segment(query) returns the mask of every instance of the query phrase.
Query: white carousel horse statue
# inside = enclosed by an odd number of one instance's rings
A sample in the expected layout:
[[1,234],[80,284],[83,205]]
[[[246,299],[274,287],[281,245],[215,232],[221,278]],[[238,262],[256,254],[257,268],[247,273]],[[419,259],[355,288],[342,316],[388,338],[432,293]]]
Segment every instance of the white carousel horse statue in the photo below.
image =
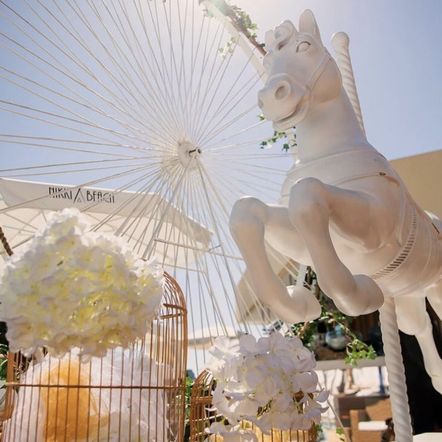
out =
[[300,286],[286,287],[272,270],[266,253],[265,241],[286,257],[314,268],[321,288],[344,314],[352,316],[367,314],[381,308],[385,300],[393,298],[400,330],[416,336],[423,354],[426,368],[436,389],[442,393],[442,361],[437,352],[425,303],[426,298],[442,319],[442,223],[419,208],[388,161],[368,143],[343,86],[339,68],[322,43],[317,24],[310,10],[301,15],[298,31],[289,20],[266,34],[267,54],[263,60],[267,75],[266,85],[259,93],[259,104],[266,118],[273,121],[275,130],[284,131],[296,126],[299,159],[289,171],[283,186],[279,205],[271,205],[251,197],[245,197],[236,202],[231,214],[230,228],[246,263],[252,284],[260,300],[282,319],[290,323],[316,319],[320,314],[320,305],[312,292]]

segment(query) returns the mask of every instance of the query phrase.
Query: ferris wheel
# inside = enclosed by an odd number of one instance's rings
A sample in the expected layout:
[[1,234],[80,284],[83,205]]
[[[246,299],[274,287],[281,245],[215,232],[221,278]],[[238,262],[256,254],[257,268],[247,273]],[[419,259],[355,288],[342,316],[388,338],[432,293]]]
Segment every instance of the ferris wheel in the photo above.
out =
[[[0,225],[13,252],[19,250],[45,222],[50,211],[75,206],[89,217],[95,231],[111,232],[125,239],[139,257],[156,260],[182,285],[189,311],[189,334],[195,348],[204,348],[214,336],[247,332],[260,334],[264,325],[273,320],[268,310],[260,304],[248,282],[245,267],[228,229],[228,218],[233,202],[244,195],[255,195],[270,202],[277,201],[286,172],[293,163],[291,155],[277,147],[262,149],[259,145],[274,134],[270,124],[259,118],[256,96],[264,75],[261,66],[262,48],[235,23],[230,6],[220,0],[113,0],[69,2],[34,0],[5,0],[0,3],[0,144],[1,153],[0,182]],[[298,270],[275,252],[268,250],[276,271],[295,280]],[[205,353],[195,352],[194,366],[201,369]]]

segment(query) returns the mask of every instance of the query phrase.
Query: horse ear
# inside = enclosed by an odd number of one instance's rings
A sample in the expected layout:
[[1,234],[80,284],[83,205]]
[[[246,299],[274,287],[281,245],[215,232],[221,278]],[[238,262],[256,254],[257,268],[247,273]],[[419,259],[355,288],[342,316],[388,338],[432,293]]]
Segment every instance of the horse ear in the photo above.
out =
[[274,31],[272,30],[270,30],[265,33],[265,47],[268,53],[269,52],[275,47],[275,38]]
[[299,32],[302,32],[310,34],[317,38],[321,42],[321,38],[318,25],[317,24],[313,12],[307,8],[301,15],[299,21]]
[[272,52],[279,49],[280,47],[291,39],[293,35],[296,35],[297,31],[293,23],[288,20],[286,20],[278,26],[274,31],[268,31],[265,35],[265,47],[268,52]]

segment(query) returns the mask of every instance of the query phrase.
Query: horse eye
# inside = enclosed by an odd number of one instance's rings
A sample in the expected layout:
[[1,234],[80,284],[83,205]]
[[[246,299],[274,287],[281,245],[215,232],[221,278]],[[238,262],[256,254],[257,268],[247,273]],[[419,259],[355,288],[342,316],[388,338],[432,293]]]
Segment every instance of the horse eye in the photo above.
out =
[[311,45],[311,43],[307,41],[302,41],[297,45],[296,52],[304,52],[308,50]]

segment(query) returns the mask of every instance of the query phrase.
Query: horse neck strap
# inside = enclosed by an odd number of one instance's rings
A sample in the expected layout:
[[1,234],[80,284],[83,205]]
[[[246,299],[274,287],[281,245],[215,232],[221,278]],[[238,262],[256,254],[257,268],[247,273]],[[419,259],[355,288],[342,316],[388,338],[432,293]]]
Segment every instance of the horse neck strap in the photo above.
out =
[[329,52],[325,49],[325,51],[322,58],[320,62],[314,71],[310,79],[307,83],[305,87],[310,91],[310,94],[312,92],[317,82],[324,71],[327,65],[331,59]]

